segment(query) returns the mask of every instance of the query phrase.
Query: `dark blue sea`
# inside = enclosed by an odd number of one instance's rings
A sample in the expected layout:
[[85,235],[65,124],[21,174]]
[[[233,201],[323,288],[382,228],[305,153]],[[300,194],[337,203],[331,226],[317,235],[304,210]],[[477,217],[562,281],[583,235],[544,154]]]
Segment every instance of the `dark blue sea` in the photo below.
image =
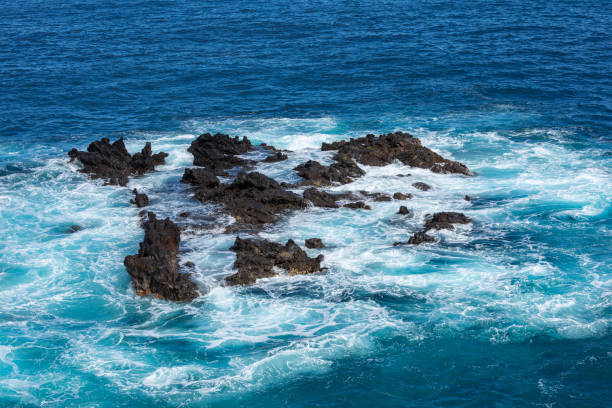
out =
[[[612,400],[612,1],[432,1],[160,1],[20,0],[0,4],[0,407],[611,407]],[[237,234],[192,230],[182,234],[181,261],[195,263],[194,279],[204,294],[193,302],[175,303],[135,295],[122,258],[137,251],[143,234],[129,189],[146,190],[156,214],[178,220],[181,211],[214,216],[179,180],[193,158],[186,148],[200,132],[222,132],[292,150],[286,163],[258,165],[258,170],[283,182],[297,179],[292,167],[312,158],[325,162],[330,156],[320,150],[321,143],[398,130],[410,132],[433,150],[469,166],[478,176],[444,175],[395,163],[385,167],[363,167],[368,174],[342,189],[413,193],[411,218],[397,215],[398,202],[373,202],[371,211],[309,209],[289,214],[259,234],[276,243],[319,236],[326,244],[323,274],[266,278],[251,286],[225,286],[235,255],[229,249]],[[131,179],[127,189],[88,179],[65,154],[73,147],[81,149],[100,137],[124,138],[129,151],[138,151],[147,140],[170,156],[156,172]],[[474,223],[437,233],[435,244],[393,247],[421,227],[426,215],[438,211],[461,211]],[[434,187],[425,193],[410,186],[416,180]],[[67,233],[75,223],[84,229]]]

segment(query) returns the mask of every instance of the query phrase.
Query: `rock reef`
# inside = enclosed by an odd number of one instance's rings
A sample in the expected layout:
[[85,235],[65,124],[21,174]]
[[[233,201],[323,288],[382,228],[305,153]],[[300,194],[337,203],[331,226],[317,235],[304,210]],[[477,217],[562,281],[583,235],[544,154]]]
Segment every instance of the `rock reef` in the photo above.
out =
[[218,133],[214,135],[205,132],[192,142],[188,150],[194,157],[193,165],[198,166],[202,166],[207,168],[217,174],[223,174],[225,170],[238,166],[247,165],[249,161],[235,156],[244,154],[253,149],[251,142],[245,136],[241,139],[237,136],[233,138],[227,135]]

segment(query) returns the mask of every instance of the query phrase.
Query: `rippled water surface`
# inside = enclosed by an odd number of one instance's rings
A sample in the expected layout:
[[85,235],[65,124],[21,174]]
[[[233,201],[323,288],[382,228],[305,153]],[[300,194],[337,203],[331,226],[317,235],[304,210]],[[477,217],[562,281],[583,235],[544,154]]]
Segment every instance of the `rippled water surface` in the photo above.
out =
[[[23,1],[0,6],[0,406],[170,407],[235,406],[363,407],[382,406],[487,406],[610,407],[612,376],[612,137],[612,9],[609,2],[435,1],[292,2],[86,1]],[[366,176],[348,185],[328,189],[412,193],[413,218],[397,215],[399,202],[371,202],[372,211],[312,208],[287,215],[259,235],[277,242],[319,237],[326,243],[323,274],[265,279],[250,287],[225,287],[222,278],[232,273],[233,253],[228,250],[237,235],[189,228],[182,234],[181,261],[195,263],[194,279],[205,295],[190,303],[179,304],[135,296],[122,257],[136,252],[143,233],[129,190],[86,179],[65,153],[101,137],[124,137],[131,153],[148,141],[170,155],[157,172],[131,180],[128,187],[147,191],[153,211],[185,224],[178,214],[188,210],[205,221],[216,209],[195,201],[179,177],[194,158],[185,150],[199,133],[220,131],[291,150],[288,162],[258,165],[257,170],[282,181],[297,181],[293,166],[313,158],[327,163],[332,156],[319,150],[321,143],[394,130],[409,131],[442,155],[466,163],[478,176],[441,175],[395,163],[385,167],[365,167]],[[473,224],[436,233],[437,244],[393,247],[421,227],[428,213],[459,210],[474,219]],[[425,193],[410,185],[419,180],[434,187]],[[85,227],[76,233],[66,232],[74,224]]]

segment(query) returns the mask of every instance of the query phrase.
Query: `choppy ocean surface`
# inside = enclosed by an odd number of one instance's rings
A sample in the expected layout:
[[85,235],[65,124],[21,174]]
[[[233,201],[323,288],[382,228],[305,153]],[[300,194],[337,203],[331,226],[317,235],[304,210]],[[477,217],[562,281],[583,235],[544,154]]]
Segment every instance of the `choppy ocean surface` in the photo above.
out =
[[[265,407],[482,406],[603,407],[612,405],[612,3],[604,1],[563,2],[483,1],[244,2],[134,1],[23,1],[2,4],[0,17],[0,407],[199,407],[242,406]],[[296,181],[292,167],[313,157],[326,162],[330,156],[318,150],[322,142],[396,130],[409,131],[442,155],[466,163],[478,176],[441,175],[396,164],[366,169],[368,175],[341,189],[413,193],[413,219],[396,215],[398,202],[372,203],[372,211],[310,209],[291,214],[262,232],[263,237],[280,242],[320,236],[325,243],[325,274],[266,279],[250,287],[224,287],[223,278],[232,272],[234,234],[192,230],[182,234],[181,261],[196,264],[194,277],[205,294],[192,303],[180,304],[135,296],[122,262],[125,255],[136,252],[143,233],[128,189],[103,185],[77,172],[65,153],[101,137],[125,137],[129,151],[139,150],[145,141],[170,154],[167,164],[127,185],[147,191],[153,211],[180,221],[179,212],[190,211],[205,218],[214,210],[192,199],[179,177],[193,159],[186,149],[198,133],[220,131],[292,150],[286,163],[259,165],[257,169],[281,181]],[[427,213],[458,210],[473,218],[473,224],[437,234],[438,244],[392,247],[420,228]],[[418,180],[434,187],[425,193],[411,187]],[[85,229],[70,235],[66,230],[76,223]]]

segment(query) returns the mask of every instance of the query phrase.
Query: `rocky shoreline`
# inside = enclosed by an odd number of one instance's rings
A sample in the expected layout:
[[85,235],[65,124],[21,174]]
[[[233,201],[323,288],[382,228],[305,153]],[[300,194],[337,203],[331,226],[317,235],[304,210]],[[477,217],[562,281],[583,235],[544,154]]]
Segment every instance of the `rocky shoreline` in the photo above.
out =
[[[397,160],[407,165],[445,174],[474,175],[464,164],[446,159],[421,144],[420,140],[406,133],[397,132],[377,136],[371,135],[346,141],[322,144],[321,151],[335,151],[332,164],[326,166],[312,159],[293,168],[302,181],[293,184],[281,183],[257,171],[250,171],[258,162],[240,156],[257,149],[263,149],[271,153],[259,162],[272,163],[288,160],[287,153],[264,143],[256,147],[246,138],[233,137],[223,134],[203,134],[193,141],[187,150],[194,156],[193,167],[185,168],[181,182],[189,185],[195,199],[203,203],[215,203],[234,219],[234,223],[226,227],[225,234],[248,229],[256,234],[267,224],[277,222],[283,215],[313,206],[333,209],[346,208],[358,211],[372,209],[364,200],[377,202],[404,201],[414,198],[411,193],[397,192],[392,195],[366,191],[330,193],[320,188],[348,184],[367,174],[359,165],[384,166]],[[176,301],[189,301],[199,296],[198,287],[189,277],[189,271],[180,271],[178,259],[180,229],[171,219],[159,220],[154,213],[142,210],[140,214],[148,218],[143,221],[144,237],[138,253],[125,257],[124,264],[137,294],[141,296],[152,295],[158,298]],[[255,283],[258,279],[276,276],[283,270],[290,275],[315,273],[322,270],[323,255],[312,258],[292,240],[282,244],[259,238],[242,239],[238,236],[230,250],[236,254],[235,273],[225,278],[226,285],[247,285]],[[147,142],[141,152],[130,156],[121,138],[111,144],[107,137],[90,144],[86,152],[73,149],[68,153],[71,161],[77,160],[83,167],[79,171],[87,174],[93,179],[102,179],[104,184],[126,186],[130,177],[154,171],[156,166],[164,164],[167,153],[161,152],[153,154],[151,144]],[[392,245],[415,245],[435,242],[436,238],[426,233],[431,230],[454,229],[454,224],[467,224],[472,220],[463,214],[454,212],[438,212],[429,217],[423,229],[413,234],[407,242],[397,242]],[[134,189],[131,203],[140,208],[148,207],[149,202],[147,195]],[[306,248],[319,249],[325,247],[319,238],[310,238],[305,243]],[[422,182],[416,182],[411,185],[421,191],[430,190],[430,186]],[[397,214],[411,217],[413,212],[402,204]],[[229,178],[231,169],[235,175],[230,182],[222,182],[219,177]],[[293,190],[305,187],[301,195]],[[190,217],[186,211],[180,217]]]

